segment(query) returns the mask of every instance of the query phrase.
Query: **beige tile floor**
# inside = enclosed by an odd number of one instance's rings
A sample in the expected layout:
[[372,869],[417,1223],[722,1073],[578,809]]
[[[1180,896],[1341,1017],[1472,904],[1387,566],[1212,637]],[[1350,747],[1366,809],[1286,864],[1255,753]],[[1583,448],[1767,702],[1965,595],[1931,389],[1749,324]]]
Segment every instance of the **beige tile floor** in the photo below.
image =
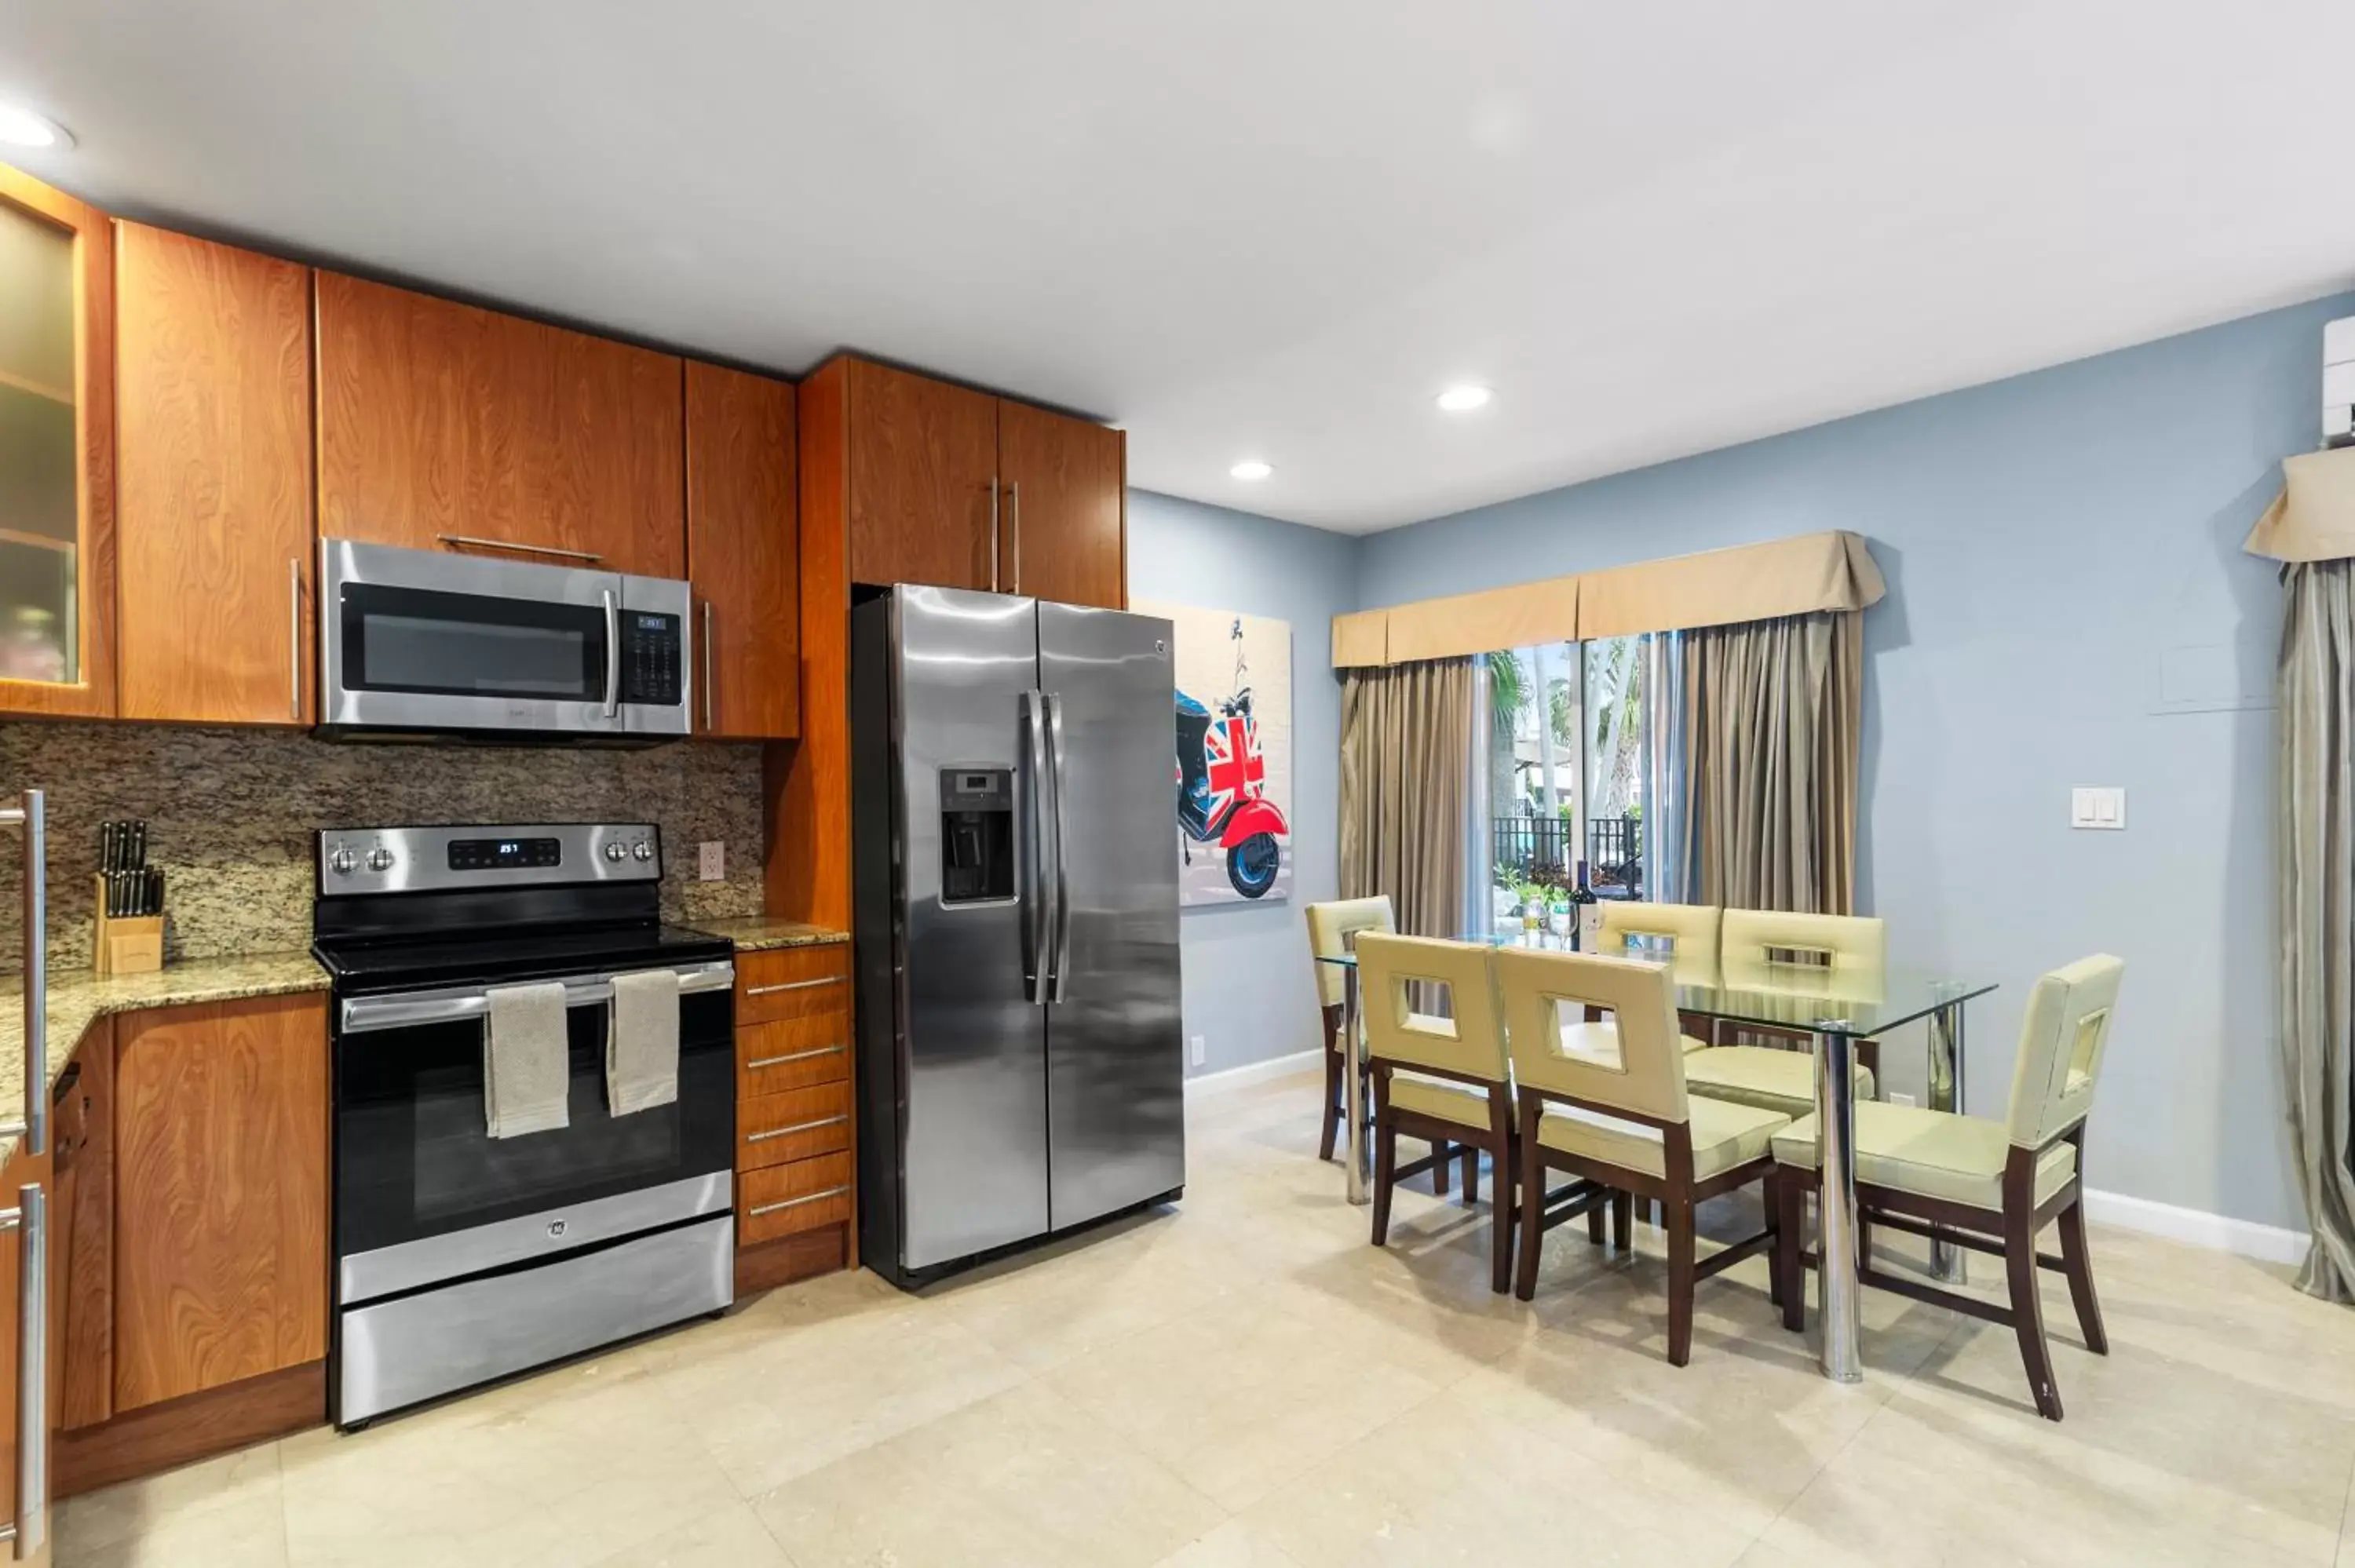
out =
[[1527,1307],[1486,1289],[1486,1213],[1406,1193],[1388,1251],[1367,1245],[1365,1213],[1341,1202],[1339,1169],[1313,1160],[1315,1080],[1305,1076],[1201,1096],[1190,1107],[1192,1186],[1180,1208],[912,1299],[868,1275],[835,1277],[772,1294],[715,1321],[345,1438],[317,1431],[62,1505],[56,1561],[69,1568],[442,1564],[702,1568],[962,1567],[1314,1568],[1318,1564],[1508,1564],[2355,1563],[2355,1316],[2296,1295],[2278,1270],[2098,1229],[2093,1245],[2115,1349],[2105,1361],[2081,1351],[2057,1277],[2047,1295],[2068,1422],[2056,1427],[2031,1414],[2009,1332],[1876,1293],[1868,1298],[1867,1383],[1841,1389],[1817,1377],[1807,1345],[1775,1326],[1757,1260],[1702,1287],[1692,1365],[1667,1366],[1657,1236],[1639,1224],[1634,1258],[1591,1247],[1577,1224],[1549,1237],[1539,1299]]

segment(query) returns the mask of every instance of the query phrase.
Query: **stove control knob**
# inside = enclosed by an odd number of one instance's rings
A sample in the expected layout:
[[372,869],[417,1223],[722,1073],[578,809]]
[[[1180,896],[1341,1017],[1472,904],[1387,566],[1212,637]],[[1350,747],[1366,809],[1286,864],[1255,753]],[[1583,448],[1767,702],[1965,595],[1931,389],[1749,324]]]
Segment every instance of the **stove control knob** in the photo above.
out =
[[655,853],[651,843],[641,840],[634,845],[632,853],[638,862],[650,862],[654,857]]
[[389,870],[394,865],[396,858],[394,853],[388,848],[380,845],[371,849],[367,858],[367,865],[372,871],[382,873]]
[[338,845],[330,852],[327,860],[328,868],[338,875],[349,875],[357,866],[357,859],[355,853],[348,846]]
[[624,859],[629,852],[620,841],[609,841],[603,846],[602,854],[608,862],[618,863]]

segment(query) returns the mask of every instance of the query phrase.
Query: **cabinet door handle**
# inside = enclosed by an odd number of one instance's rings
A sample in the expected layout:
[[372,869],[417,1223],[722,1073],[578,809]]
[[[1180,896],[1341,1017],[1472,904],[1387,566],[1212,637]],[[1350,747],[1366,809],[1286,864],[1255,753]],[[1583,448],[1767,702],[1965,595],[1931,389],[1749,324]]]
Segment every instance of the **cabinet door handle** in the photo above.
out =
[[828,976],[815,979],[747,987],[744,995],[752,996],[810,989],[845,983],[846,976]]
[[837,1115],[747,1134],[743,1140],[749,1144],[760,1142],[845,1123],[847,1119],[847,1115]]
[[1012,482],[1010,488],[1009,517],[1012,538],[1012,577],[1011,591],[1018,594],[1021,590],[1021,566],[1022,562],[1019,508],[1019,480]]
[[751,1060],[744,1064],[746,1071],[753,1071],[772,1066],[841,1054],[845,1051],[844,1045],[837,1044],[830,1045]]
[[993,592],[1000,589],[1000,481],[995,474],[989,485],[991,502],[989,533],[990,555],[990,588]]
[[601,554],[583,551],[475,536],[447,535],[435,535],[440,542],[455,546],[483,548],[529,554],[584,562],[596,562],[603,558]]
[[290,718],[299,722],[301,718],[303,637],[302,632],[302,563],[300,557],[290,558]]
[[606,668],[602,715],[610,718],[616,716],[618,708],[623,653],[620,646],[620,623],[616,599],[612,589],[602,589],[600,594],[605,628]]
[[713,632],[712,602],[707,598],[702,604],[703,702],[705,731],[709,732],[713,727],[713,692],[712,682],[713,662],[712,643]]
[[842,1184],[805,1195],[751,1207],[747,1212],[749,1217],[758,1217],[773,1213],[848,1194],[850,1188],[847,1184]]

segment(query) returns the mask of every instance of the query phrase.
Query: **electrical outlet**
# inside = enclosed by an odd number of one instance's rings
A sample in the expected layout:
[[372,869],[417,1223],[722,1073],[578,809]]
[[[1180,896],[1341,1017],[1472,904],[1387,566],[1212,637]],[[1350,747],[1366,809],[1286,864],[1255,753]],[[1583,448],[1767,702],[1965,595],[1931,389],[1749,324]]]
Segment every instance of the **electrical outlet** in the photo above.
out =
[[2123,787],[2078,787],[2072,789],[2071,826],[2074,829],[2122,831],[2126,828],[2126,796]]
[[1206,1044],[1204,1036],[1197,1034],[1189,1037],[1189,1065],[1198,1067],[1203,1065],[1206,1060]]
[[1890,1091],[1887,1097],[1888,1103],[1894,1106],[1915,1107],[1918,1103],[1916,1097],[1913,1094],[1895,1091]]
[[724,841],[706,841],[699,843],[698,879],[707,882],[721,881],[725,879]]

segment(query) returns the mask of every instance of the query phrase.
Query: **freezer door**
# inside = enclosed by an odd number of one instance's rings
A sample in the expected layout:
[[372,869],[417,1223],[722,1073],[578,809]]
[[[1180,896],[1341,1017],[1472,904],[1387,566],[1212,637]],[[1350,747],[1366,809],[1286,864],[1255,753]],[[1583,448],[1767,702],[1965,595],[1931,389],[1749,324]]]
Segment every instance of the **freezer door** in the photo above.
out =
[[1043,1234],[1050,1227],[1044,1006],[1027,999],[1023,966],[1028,862],[1002,897],[998,878],[971,870],[990,835],[975,828],[1010,787],[1018,850],[1028,852],[1030,769],[1021,726],[1027,697],[1036,685],[1035,601],[977,592],[904,586],[893,589],[896,639],[892,652],[901,907],[900,1068],[902,1267],[918,1270]]
[[1052,1223],[1059,1230],[1174,1191],[1185,1181],[1171,628],[1167,620],[1041,601],[1039,607],[1039,681],[1050,708],[1050,853],[1044,877],[1057,900],[1047,951],[1051,991],[1048,1035]]

